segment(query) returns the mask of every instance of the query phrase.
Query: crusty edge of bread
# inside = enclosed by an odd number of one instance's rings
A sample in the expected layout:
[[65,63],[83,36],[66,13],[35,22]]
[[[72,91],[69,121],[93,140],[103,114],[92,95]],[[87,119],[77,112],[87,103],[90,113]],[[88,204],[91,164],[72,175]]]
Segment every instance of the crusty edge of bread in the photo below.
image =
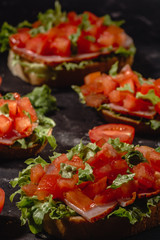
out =
[[[20,78],[24,81],[29,83],[32,85],[38,85],[47,84],[51,86],[52,87],[65,87],[69,86],[73,84],[77,85],[81,85],[83,84],[83,80],[86,75],[92,72],[98,71],[103,72],[108,72],[112,65],[117,61],[119,61],[119,71],[124,65],[128,64],[132,65],[134,56],[124,57],[115,57],[117,56],[112,57],[108,57],[107,61],[105,62],[100,62],[96,61],[88,65],[87,65],[82,69],[69,70],[69,71],[65,70],[61,70],[56,72],[56,77],[54,80],[48,77],[44,78],[43,77],[39,77],[34,73],[25,71],[26,69],[18,63],[14,64],[15,65],[12,64],[14,56],[14,52],[11,50],[9,51],[8,60],[8,66],[13,75],[14,75]],[[27,60],[23,59],[23,60],[27,62]]]
[[43,228],[49,235],[53,235],[57,238],[67,240],[81,240],[81,239],[85,240],[92,239],[92,240],[97,239],[109,239],[116,240],[135,235],[139,233],[150,229],[159,225],[160,225],[160,202],[155,206],[151,206],[151,213],[150,217],[144,217],[141,221],[134,224],[134,225],[130,224],[128,219],[124,217],[111,216],[109,219],[103,219],[98,221],[94,223],[89,222],[80,216],[75,216],[56,220],[52,220],[47,214],[45,217],[43,223]]
[[137,120],[131,117],[121,115],[117,114],[113,114],[115,113],[109,110],[103,109],[99,111],[100,114],[106,122],[113,123],[121,123],[130,125],[134,127],[137,134],[142,134],[146,135],[151,134],[152,136],[158,134],[156,133],[160,133],[160,128],[156,130],[153,130],[150,126],[149,124],[145,124],[143,121]]
[[[15,146],[9,145],[0,144],[0,158],[1,160],[5,159],[9,160],[26,159],[30,157],[34,156],[41,152],[45,147],[48,141],[47,142],[47,138],[43,144],[37,143],[33,144],[33,146],[26,149]],[[49,137],[52,133],[52,128],[51,128],[48,133],[48,135]]]

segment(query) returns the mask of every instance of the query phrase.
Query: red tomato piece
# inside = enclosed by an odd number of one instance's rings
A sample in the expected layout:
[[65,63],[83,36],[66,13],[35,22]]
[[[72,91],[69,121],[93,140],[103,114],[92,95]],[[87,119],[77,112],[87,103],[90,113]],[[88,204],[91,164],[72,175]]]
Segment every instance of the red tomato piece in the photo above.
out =
[[50,49],[50,55],[68,56],[72,55],[71,54],[71,44],[69,39],[64,37],[56,37],[51,43],[49,47]]
[[16,131],[25,136],[29,136],[31,134],[32,130],[32,125],[30,120],[29,117],[25,116],[23,117],[16,117],[14,123],[14,127]]
[[106,189],[107,185],[107,178],[106,176],[102,178],[97,181],[98,182],[88,184],[83,190],[83,193],[87,195],[88,197],[92,199],[98,194],[102,192]]
[[104,95],[107,96],[109,95],[109,93],[116,89],[117,85],[117,83],[108,75],[103,74],[104,78],[103,76],[103,82],[102,83],[104,88],[103,91]]
[[5,199],[5,193],[3,189],[1,187],[0,190],[0,214],[2,210],[4,205]]
[[89,74],[84,77],[84,81],[85,85],[89,85],[93,83],[94,83],[94,82],[96,78],[101,76],[101,72],[97,71],[98,72],[94,72]]
[[135,90],[135,87],[134,82],[132,78],[128,78],[130,79],[125,79],[121,81],[120,86],[120,87],[124,88],[122,87],[128,86],[128,87],[134,94]]
[[116,103],[114,104],[122,105],[123,104],[123,100],[124,100],[128,93],[123,91],[115,90],[112,91],[108,94],[109,100],[111,103]]
[[35,183],[30,182],[29,184],[22,186],[22,190],[24,191],[27,196],[33,196],[37,189],[37,185],[33,184]]
[[16,46],[20,48],[24,48],[26,44],[29,40],[31,38],[29,33],[27,32],[18,32],[20,33],[16,33],[10,36],[9,38],[9,42],[11,47]]
[[155,109],[158,114],[160,114],[160,102],[159,102],[155,105]]
[[147,155],[147,159],[150,163],[151,165],[154,169],[155,170],[159,172],[160,172],[160,152],[158,152],[153,149],[154,150],[149,151],[151,152],[148,151]]
[[37,36],[30,39],[26,42],[26,46],[25,47],[26,49],[35,53],[43,55],[43,54],[45,51],[45,46],[47,39],[47,35],[45,34],[38,34]]
[[94,129],[89,130],[89,137],[91,141],[92,142],[96,142],[102,138],[106,140],[106,142],[111,138],[116,139],[114,138],[119,138],[121,142],[131,143],[133,142],[134,134],[135,136],[135,131],[134,127],[128,125],[122,124],[105,124],[92,128]]
[[117,199],[123,199],[132,197],[132,193],[137,191],[137,185],[135,180],[131,180],[128,182],[123,184],[118,188],[116,190],[116,195]]
[[29,113],[31,118],[31,121],[34,122],[37,120],[37,116],[36,112],[31,103],[28,97],[24,97],[20,99],[19,99],[17,103],[18,103],[18,115],[22,117],[25,117],[27,113]]
[[91,41],[87,39],[85,35],[81,35],[78,40],[77,42],[78,52],[79,54],[86,53],[98,52],[99,50],[99,48],[98,43],[94,42]]
[[146,189],[152,189],[154,188],[155,176],[155,172],[153,168],[147,163],[141,163],[133,167],[133,173],[135,173],[135,177],[134,177],[137,181],[138,179],[139,187],[139,191],[145,192],[146,191],[148,190]]
[[156,80],[155,80],[154,84],[155,88],[155,94],[160,97],[160,78]]
[[89,105],[87,106],[98,108],[101,104],[106,102],[107,101],[106,97],[102,94],[98,93],[100,94],[92,94],[85,96],[86,105]]
[[113,45],[115,39],[113,34],[109,33],[106,29],[104,32],[102,32],[97,40],[98,43],[103,47],[108,47]]
[[155,85],[154,87],[154,83],[153,85],[149,84],[146,82],[145,84],[144,82],[140,89],[140,92],[143,94],[147,94],[150,89],[154,89]]
[[137,100],[133,95],[128,93],[124,99],[123,102],[123,107],[129,110],[130,111],[135,111],[139,109],[136,109],[140,107],[137,105],[137,101],[135,100]]
[[30,177],[32,183],[37,184],[38,184],[41,179],[45,173],[45,172],[42,166],[40,165],[42,164],[38,164],[36,165],[31,168],[31,172]]
[[12,127],[12,120],[9,118],[3,115],[0,115],[0,137],[2,137],[7,134],[8,134]]

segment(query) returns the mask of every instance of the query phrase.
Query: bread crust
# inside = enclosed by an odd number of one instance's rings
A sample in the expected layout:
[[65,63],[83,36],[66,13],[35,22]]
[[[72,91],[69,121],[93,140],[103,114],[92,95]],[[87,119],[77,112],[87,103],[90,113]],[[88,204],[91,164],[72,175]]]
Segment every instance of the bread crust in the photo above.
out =
[[[45,147],[48,141],[46,140],[43,144],[43,145],[36,143],[33,146],[26,149],[15,146],[9,145],[0,144],[0,152],[1,160],[5,160],[5,159],[9,160],[20,159],[26,159],[30,157],[34,156],[41,152]],[[48,133],[48,136],[50,136],[52,132],[52,129],[50,129]]]
[[121,123],[130,125],[134,127],[136,132],[137,133],[142,135],[153,136],[154,134],[156,137],[159,132],[160,134],[160,128],[156,130],[153,130],[150,126],[139,120],[136,120],[130,117],[126,116],[119,115],[112,112],[108,110],[104,109],[103,109],[99,111],[100,115],[102,116],[104,120],[110,123]]
[[45,217],[43,223],[44,230],[49,234],[61,239],[68,240],[76,240],[101,239],[101,240],[105,239],[109,239],[116,240],[135,235],[139,233],[150,229],[159,225],[160,225],[160,202],[155,206],[151,207],[151,213],[150,217],[145,217],[139,222],[133,225],[129,223],[129,219],[115,216],[112,216],[108,219],[102,220],[104,219],[98,221],[94,223],[89,222],[82,217],[78,216],[74,217],[65,218],[57,220],[51,220],[47,214]]
[[[127,64],[132,65],[134,56],[124,57],[109,57],[106,62],[97,62],[99,61],[90,64],[86,66],[82,69],[68,70],[70,71],[64,70],[60,70],[56,72],[56,77],[53,81],[50,76],[46,76],[45,78],[41,77],[38,77],[35,73],[27,72],[25,67],[21,66],[18,62],[15,66],[12,63],[14,56],[14,54],[12,50],[9,51],[8,60],[8,66],[13,75],[17,76],[22,79],[22,80],[31,84],[32,85],[38,85],[47,84],[52,87],[56,87],[60,88],[67,87],[73,84],[75,85],[79,85],[83,84],[83,80],[86,75],[92,72],[99,71],[104,72],[108,72],[112,65],[117,61],[119,61],[119,70],[125,65]],[[25,58],[24,61],[26,61]]]

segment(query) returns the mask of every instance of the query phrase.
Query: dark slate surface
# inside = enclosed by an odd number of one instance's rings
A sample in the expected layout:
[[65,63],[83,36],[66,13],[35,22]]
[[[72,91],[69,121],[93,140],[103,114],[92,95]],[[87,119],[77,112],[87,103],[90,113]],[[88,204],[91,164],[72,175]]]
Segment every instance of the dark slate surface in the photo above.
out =
[[[129,0],[131,1],[123,0],[119,1],[113,0],[65,0],[61,0],[62,7],[68,11],[74,10],[80,13],[85,10],[92,11],[100,16],[109,13],[114,19],[125,19],[124,28],[133,38],[137,47],[137,51],[133,68],[137,71],[141,72],[145,77],[159,78],[160,74],[160,17],[159,13],[160,5],[160,0]],[[77,95],[69,88],[61,90],[54,89],[53,93],[57,100],[59,110],[50,116],[55,120],[56,124],[53,133],[57,140],[58,146],[56,150],[59,152],[63,152],[75,145],[82,139],[84,143],[88,143],[88,130],[94,126],[105,123],[97,114],[95,110],[87,107],[79,103]],[[20,214],[14,203],[10,204],[9,197],[13,191],[10,186],[9,181],[18,175],[19,170],[25,167],[24,160],[11,162],[2,160],[0,155],[0,186],[6,191],[6,199],[4,208],[0,216],[0,239],[32,240],[35,239],[50,239],[48,235],[35,236],[29,232],[28,227],[21,227],[19,219]],[[33,21],[38,12],[52,7],[54,1],[50,0],[40,1],[36,0],[32,1],[30,0],[26,1],[16,0],[0,0],[0,26],[5,20],[11,24],[15,25],[20,21],[27,19]],[[7,67],[7,54],[5,53],[0,55],[0,74],[3,78],[3,83],[0,90],[3,92],[13,91],[17,91],[22,94],[28,93],[34,88],[23,82],[18,78],[12,76]],[[160,239],[160,229],[159,227],[133,237],[129,238],[131,240],[149,239],[156,240]],[[151,136],[136,136],[134,142],[155,147],[160,145],[159,136],[156,139]],[[48,145],[40,156],[47,158],[51,153],[51,149]]]

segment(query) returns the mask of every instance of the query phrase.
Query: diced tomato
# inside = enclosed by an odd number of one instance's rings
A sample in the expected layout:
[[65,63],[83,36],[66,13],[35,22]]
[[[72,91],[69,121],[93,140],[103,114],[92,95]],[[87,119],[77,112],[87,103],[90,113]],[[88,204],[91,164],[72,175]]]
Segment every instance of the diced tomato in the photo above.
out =
[[29,184],[22,186],[22,190],[24,191],[27,196],[33,196],[35,192],[37,189],[37,185],[33,184],[35,183],[30,182]]
[[77,15],[76,12],[72,11],[68,13],[67,16],[67,17],[70,23],[71,22],[72,24],[79,25],[81,22],[81,16]]
[[5,193],[3,189],[1,187],[0,190],[0,214],[2,210],[4,205],[5,199]]
[[35,193],[37,196],[39,200],[44,200],[44,198],[51,194],[53,195],[53,199],[58,198],[61,193],[59,193],[57,186],[57,181],[59,177],[60,179],[60,175],[45,174],[41,179],[38,185],[37,190]]
[[155,170],[160,172],[160,152],[158,152],[153,149],[153,151],[151,150],[152,151],[148,151],[147,158],[147,159],[150,163],[151,165]]
[[94,199],[94,202],[99,205],[99,204],[103,204],[115,201],[116,199],[116,191],[114,189],[110,188],[111,189],[107,189],[101,193],[96,195]]
[[117,199],[123,199],[132,197],[132,193],[137,191],[137,185],[135,180],[131,180],[128,182],[123,184],[118,188],[116,190],[116,195]]
[[128,93],[124,99],[123,102],[123,107],[129,110],[130,111],[136,111],[138,107],[137,103],[136,99],[137,100],[133,95]]
[[134,177],[137,181],[138,179],[139,187],[139,191],[145,192],[148,189],[152,189],[154,187],[155,177],[155,172],[153,168],[147,163],[141,163],[133,167],[133,173],[135,173],[135,177]]
[[116,90],[111,91],[108,95],[109,99],[109,100],[112,104],[113,103],[117,104],[122,105],[123,103],[124,98],[127,96],[127,92]]
[[105,124],[92,128],[94,129],[89,130],[89,135],[91,142],[96,142],[102,138],[106,140],[106,143],[109,139],[110,138],[119,138],[121,142],[131,143],[133,142],[134,134],[135,136],[135,131],[134,127],[128,125],[122,124]]
[[101,76],[101,72],[97,71],[98,72],[94,72],[89,74],[84,77],[84,81],[85,85],[89,85],[93,83],[94,83],[94,81],[96,78]]
[[74,155],[72,159],[71,158],[71,162],[70,160],[66,162],[66,163],[76,167],[78,170],[79,168],[84,169],[85,167],[85,166],[82,159],[78,156],[76,155]]
[[71,54],[71,44],[69,39],[64,37],[56,37],[50,44],[50,55],[68,56],[72,55]]
[[155,105],[155,109],[158,114],[160,114],[160,102],[159,102]]
[[78,188],[67,192],[66,192],[65,196],[65,200],[66,200],[71,203],[75,206],[84,211],[85,211],[89,210],[94,203],[92,200],[79,189]]
[[68,159],[66,154],[61,154],[60,156],[55,159],[53,163],[58,170],[60,170],[60,165],[61,163],[65,163],[69,160]]
[[102,94],[92,94],[85,96],[86,105],[89,105],[87,106],[98,108],[102,103],[106,103],[106,101],[107,101],[105,96]]
[[91,90],[89,85],[83,85],[80,87],[81,93],[82,91],[83,96],[86,96],[91,94]]
[[20,99],[20,94],[16,92],[14,93],[13,94],[13,95],[15,99],[16,100]]
[[2,83],[2,77],[0,77],[0,87]]
[[40,26],[41,25],[41,21],[39,20],[38,20],[36,21],[32,24],[33,29],[34,28],[36,28]]
[[133,94],[135,91],[135,87],[134,82],[132,78],[128,78],[130,79],[125,79],[121,81],[120,86],[120,87],[124,88],[123,87],[127,86],[129,89],[130,90],[131,90]]
[[30,120],[29,117],[25,116],[23,117],[16,117],[14,122],[14,126],[15,130],[21,134],[23,134],[25,136],[29,136],[31,134],[32,130],[32,125]]
[[38,184],[41,179],[45,173],[45,172],[42,166],[40,165],[42,164],[38,164],[36,165],[31,168],[31,172],[30,177],[32,183],[37,184]]
[[86,11],[82,14],[87,14],[88,16],[88,18],[91,24],[96,24],[99,19],[96,15],[91,12],[87,11]]
[[9,42],[11,47],[16,46],[20,48],[24,48],[26,45],[26,44],[30,39],[31,38],[29,33],[27,32],[18,32],[20,33],[16,33],[10,36],[9,38]]
[[143,94],[147,94],[150,89],[154,89],[154,84],[152,85],[153,84],[149,84],[146,82],[145,84],[144,82],[142,86],[141,84],[140,92]]
[[108,75],[103,74],[102,76],[105,76],[103,78],[103,82],[102,82],[104,89],[103,87],[103,92],[105,96],[108,96],[110,92],[111,92],[116,89],[117,85],[117,83]]
[[98,43],[94,42],[91,41],[87,39],[85,35],[81,35],[78,40],[77,42],[78,52],[79,54],[86,53],[98,52],[99,50],[99,48]]
[[140,147],[136,146],[135,149],[136,150],[140,151],[147,160],[149,161],[150,152],[151,153],[155,151],[153,148],[152,148],[148,146],[138,146]]
[[8,132],[9,134],[10,129],[11,131],[12,125],[12,120],[9,118],[3,115],[0,115],[0,137],[4,137]]
[[155,88],[155,94],[160,97],[160,78],[156,80],[155,80],[154,84]]
[[115,39],[113,34],[109,33],[106,29],[99,37],[97,41],[102,47],[108,47],[113,45]]
[[38,34],[37,36],[30,39],[26,42],[26,49],[36,53],[38,54],[42,54],[42,56],[45,51],[45,44],[47,40],[47,35],[43,34]]
[[64,193],[65,193],[77,187],[76,185],[78,182],[78,175],[75,175],[71,178],[60,178],[58,179],[56,185],[57,183],[57,189],[59,193],[59,196],[58,197],[63,199]]
[[106,176],[102,178],[97,181],[97,182],[89,184],[83,189],[83,193],[86,194],[89,198],[93,199],[96,195],[102,192],[106,189],[107,185],[107,178]]
[[20,99],[19,99],[17,103],[18,103],[18,112],[19,116],[23,116],[22,117],[26,116],[27,113],[29,113],[31,118],[31,121],[34,122],[37,120],[37,116],[36,112],[31,104],[31,103],[28,97],[24,97]]

